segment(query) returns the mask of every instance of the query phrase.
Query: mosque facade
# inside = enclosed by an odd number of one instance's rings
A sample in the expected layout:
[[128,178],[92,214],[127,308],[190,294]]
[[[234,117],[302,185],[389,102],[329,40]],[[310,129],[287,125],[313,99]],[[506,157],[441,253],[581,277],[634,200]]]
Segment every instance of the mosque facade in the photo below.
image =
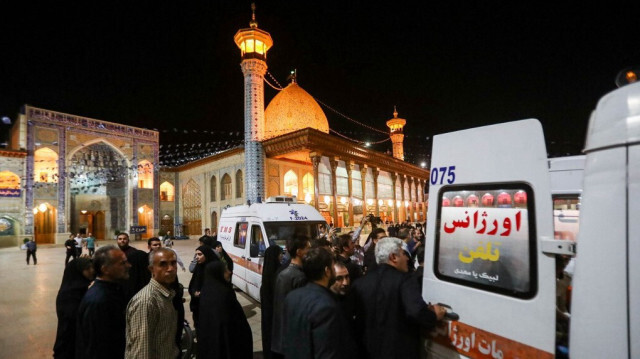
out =
[[29,106],[25,106],[13,127],[9,149],[0,150],[0,246],[20,245],[24,238],[35,237],[37,243],[63,243],[71,233],[91,233],[98,239],[112,239],[117,231],[143,231],[138,238],[144,238],[169,232],[173,235],[201,236],[205,228],[216,228],[224,207],[263,201],[269,197],[286,195],[313,206],[331,223],[339,227],[355,226],[368,213],[390,222],[425,221],[427,208],[426,189],[429,171],[404,161],[402,129],[407,122],[395,112],[387,123],[394,156],[381,153],[331,134],[327,118],[320,106],[294,79],[264,107],[264,78],[267,68],[267,51],[274,45],[270,35],[258,27],[254,14],[249,28],[239,30],[233,38],[241,53],[241,70],[244,76],[244,116],[245,134],[244,145],[179,166],[158,168],[159,132]]
[[0,246],[10,246],[23,243],[24,238],[35,237],[37,244],[64,243],[70,234],[85,233],[102,240],[112,238],[117,231],[128,231],[138,228],[149,229],[139,235],[148,238],[159,225],[158,211],[159,205],[158,132],[34,107],[28,105],[23,107],[12,129],[9,149],[0,152]]

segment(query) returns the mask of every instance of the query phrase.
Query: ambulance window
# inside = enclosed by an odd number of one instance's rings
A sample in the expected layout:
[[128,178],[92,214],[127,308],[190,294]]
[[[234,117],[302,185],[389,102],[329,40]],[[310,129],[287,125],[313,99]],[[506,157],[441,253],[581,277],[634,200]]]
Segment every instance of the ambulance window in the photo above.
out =
[[264,255],[264,253],[266,249],[266,245],[264,241],[263,236],[260,225],[252,225],[251,232],[251,247],[257,249],[256,252],[257,252],[259,257],[265,256]]
[[234,246],[240,248],[245,248],[247,233],[248,228],[248,224],[245,222],[241,222],[237,223],[236,228],[234,240]]
[[[488,291],[521,298],[532,298],[537,290],[536,258],[535,211],[532,188],[522,182],[513,184],[462,186],[445,186],[440,190],[436,229],[434,272],[439,279]],[[461,197],[464,202],[464,206],[448,206],[442,203],[443,199]],[[475,201],[476,198],[495,198],[495,201]]]

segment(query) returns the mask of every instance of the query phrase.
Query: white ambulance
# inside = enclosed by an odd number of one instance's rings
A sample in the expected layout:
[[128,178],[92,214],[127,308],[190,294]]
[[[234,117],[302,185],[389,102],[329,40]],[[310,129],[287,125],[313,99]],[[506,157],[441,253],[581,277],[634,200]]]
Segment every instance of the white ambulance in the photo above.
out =
[[257,203],[226,208],[222,211],[218,231],[218,239],[234,263],[232,283],[244,292],[259,301],[264,250],[272,245],[278,245],[284,249],[287,239],[295,235],[305,235],[313,239],[326,230],[327,224],[324,218],[315,208],[309,205],[297,203],[294,197],[279,196],[267,198],[266,203]]
[[[431,358],[551,358],[565,355],[556,345],[556,256],[576,254],[576,242],[566,239],[555,239],[551,181],[542,127],[537,120],[523,120],[435,136],[433,143],[427,234],[423,295],[427,302],[447,304],[460,319],[447,322],[432,333],[426,345]],[[584,182],[581,196],[576,203],[580,221],[571,306],[569,353],[570,358],[638,358],[640,353],[640,263],[632,255],[640,253],[640,82],[615,90],[601,99],[590,120],[585,149]]]

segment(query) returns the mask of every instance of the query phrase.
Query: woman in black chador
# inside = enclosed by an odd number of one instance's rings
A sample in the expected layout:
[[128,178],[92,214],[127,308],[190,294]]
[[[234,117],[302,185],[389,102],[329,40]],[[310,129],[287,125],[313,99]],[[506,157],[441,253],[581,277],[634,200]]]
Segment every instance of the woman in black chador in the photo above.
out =
[[90,258],[77,258],[68,263],[65,269],[61,285],[56,300],[56,310],[58,321],[56,339],[54,346],[54,358],[75,358],[75,345],[77,313],[79,305],[91,282],[96,277]]
[[253,340],[250,326],[229,280],[231,273],[221,261],[214,261],[206,266],[206,277],[201,292],[200,300],[199,327],[197,331],[198,343],[198,358],[215,358],[234,359],[253,358]]
[[195,255],[197,263],[190,281],[188,289],[191,298],[189,305],[192,315],[194,323],[194,327],[196,328],[196,333],[198,333],[200,300],[201,290],[205,280],[205,268],[207,264],[213,261],[219,261],[217,256],[214,254],[214,250],[210,246],[204,245],[197,248],[195,252]]
[[271,331],[273,319],[273,309],[274,289],[277,275],[280,265],[283,253],[282,249],[276,245],[271,245],[266,249],[264,257],[264,262],[262,274],[262,282],[260,290],[261,308],[261,323],[262,335],[263,357],[266,359],[272,358],[271,351]]

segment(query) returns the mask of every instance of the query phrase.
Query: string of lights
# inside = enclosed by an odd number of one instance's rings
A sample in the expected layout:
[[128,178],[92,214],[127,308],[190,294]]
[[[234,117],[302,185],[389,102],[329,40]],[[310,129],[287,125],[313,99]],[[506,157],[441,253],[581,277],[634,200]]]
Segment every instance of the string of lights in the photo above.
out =
[[277,87],[269,82],[266,77],[265,79],[264,77],[264,82],[274,89],[278,91],[284,90],[283,89],[282,87]]
[[267,70],[267,74],[278,86],[280,91],[281,89],[282,91],[283,87],[272,74],[268,71]]
[[312,96],[316,101],[328,109],[342,117],[346,119],[359,125],[374,131],[387,135],[389,134],[388,131],[384,131],[365,124],[354,119],[341,113],[314,96]]
[[330,128],[330,132],[335,134],[343,138],[354,142],[363,145],[368,144],[370,145],[382,143],[390,140],[390,138],[388,138],[374,142],[362,141],[354,139],[344,135],[337,131]]

